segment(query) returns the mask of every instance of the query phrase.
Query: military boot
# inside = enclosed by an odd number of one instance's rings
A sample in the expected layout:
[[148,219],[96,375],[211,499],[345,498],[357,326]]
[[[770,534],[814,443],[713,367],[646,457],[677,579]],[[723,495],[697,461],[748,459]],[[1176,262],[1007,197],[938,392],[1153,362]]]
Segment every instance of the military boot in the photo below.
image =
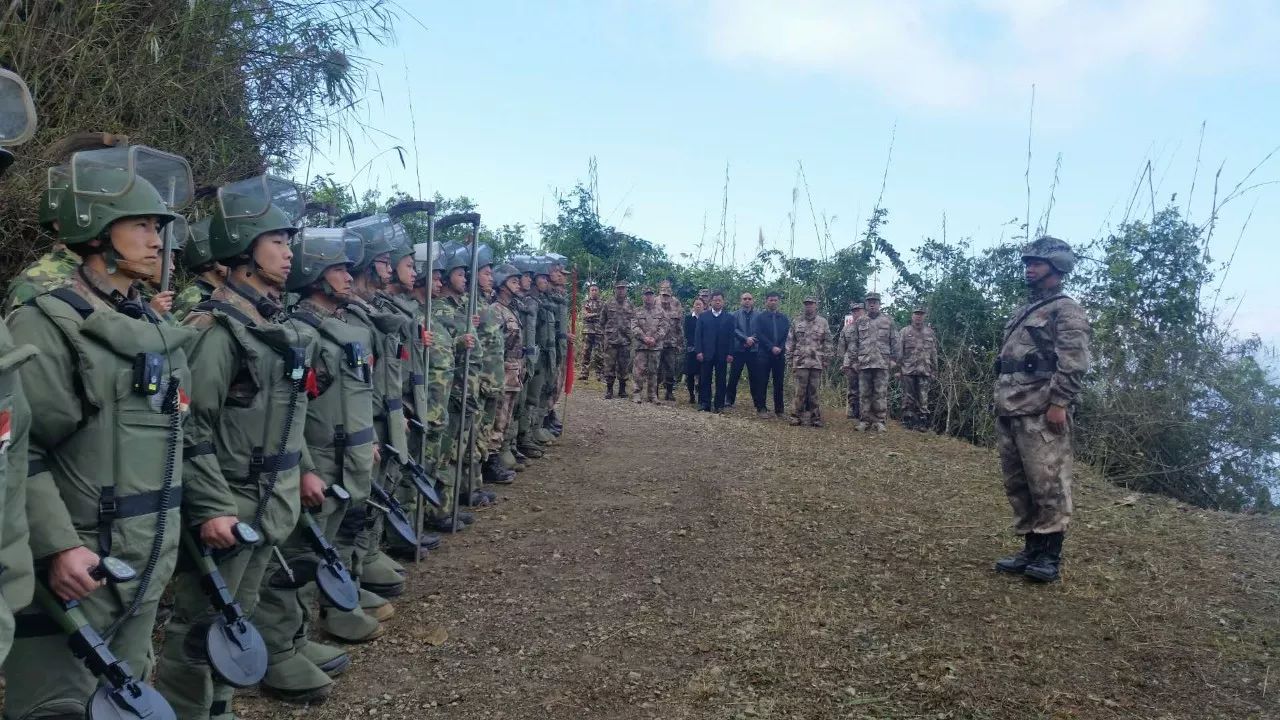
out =
[[385,553],[379,552],[366,557],[362,565],[362,571],[359,581],[362,588],[383,598],[397,597],[403,593],[405,585],[404,574],[404,568]]
[[514,453],[510,447],[504,446],[499,455],[499,462],[501,466],[507,469],[519,472],[525,469],[521,463],[517,459]]
[[527,458],[537,459],[542,458],[545,454],[544,448],[539,444],[530,436],[524,440],[518,442],[517,447],[517,452]]
[[386,631],[379,622],[359,608],[353,611],[347,612],[331,607],[326,607],[322,605],[320,613],[320,624],[328,634],[341,642],[354,644],[369,642],[383,635]]
[[496,484],[510,484],[514,481],[515,475],[514,471],[503,467],[497,454],[491,454],[488,459],[482,472],[482,476],[485,482]]
[[624,399],[628,398],[627,388],[627,384],[626,380],[619,380],[619,389],[618,398]]
[[688,401],[690,405],[696,404],[697,400],[696,399],[695,394],[692,388],[689,388],[688,391],[689,400]]
[[665,385],[665,393],[664,400],[668,402],[674,402],[675,400],[673,392],[674,392],[674,386],[671,382]]
[[1027,567],[1036,557],[1039,553],[1042,535],[1027,532],[1024,536],[1024,548],[1014,555],[1003,557],[997,560],[994,566],[995,572],[1014,574],[1022,574]]
[[807,413],[801,413],[801,414],[792,416],[789,422],[790,426],[799,426],[803,425],[807,421],[808,417]]
[[849,406],[846,414],[846,418],[851,419],[856,419],[856,414],[854,408],[851,406]]
[[1038,554],[1023,570],[1025,577],[1036,582],[1049,583],[1059,580],[1060,576],[1061,554],[1065,532],[1043,534]]
[[341,648],[312,640],[306,640],[297,648],[298,653],[310,661],[330,678],[339,676],[351,666],[351,660],[349,654]]
[[531,457],[522,452],[518,446],[512,453],[518,466],[524,466],[526,469],[531,463]]
[[268,696],[288,703],[299,704],[322,704],[330,694],[333,683],[332,679],[313,662],[301,654],[292,654],[281,662],[268,665],[268,671],[259,685],[260,692]]
[[614,399],[614,384],[612,380],[606,380],[606,388],[605,399]]
[[927,414],[924,414],[918,417],[916,428],[917,431],[923,433],[928,432],[931,428],[931,416]]

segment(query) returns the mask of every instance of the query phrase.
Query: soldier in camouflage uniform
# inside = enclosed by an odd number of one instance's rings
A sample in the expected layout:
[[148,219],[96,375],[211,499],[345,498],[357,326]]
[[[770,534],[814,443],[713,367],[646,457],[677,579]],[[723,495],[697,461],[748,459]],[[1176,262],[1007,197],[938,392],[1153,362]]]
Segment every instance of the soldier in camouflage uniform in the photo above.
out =
[[481,322],[478,332],[482,356],[482,371],[478,377],[477,387],[482,410],[478,415],[472,443],[472,493],[467,496],[468,503],[483,506],[495,503],[498,499],[496,493],[480,488],[481,483],[510,484],[514,478],[514,471],[502,467],[498,460],[496,449],[490,446],[504,392],[506,343],[503,317],[494,293],[494,272],[491,252],[485,253],[488,247],[481,245],[481,256],[478,262],[476,282],[479,288],[477,295],[477,309]]
[[544,447],[555,443],[555,437],[547,427],[547,419],[551,409],[550,402],[556,381],[555,370],[558,359],[558,340],[557,299],[554,295],[551,280],[554,263],[549,255],[538,256],[534,271],[534,287],[538,301],[539,315],[537,344],[539,349],[537,368],[528,400],[531,410],[531,433],[533,438]]
[[[459,443],[459,435],[467,439],[481,407],[476,379],[483,370],[481,350],[477,332],[478,318],[467,314],[470,258],[468,247],[448,243],[443,250],[442,297],[433,304],[433,311],[455,339],[454,371],[447,425],[442,440],[440,477],[446,484],[445,493],[456,494],[460,502],[468,500],[472,489],[466,476],[471,468],[465,466],[468,446]],[[451,513],[438,515],[431,527],[437,531],[454,532]],[[475,516],[468,512],[458,510],[459,531],[475,521]],[[462,389],[464,375],[468,381],[465,398]]]
[[1024,549],[995,563],[998,572],[1019,573],[1034,581],[1049,582],[1059,579],[1063,539],[1072,513],[1072,425],[1069,409],[1079,395],[1089,364],[1090,326],[1080,305],[1062,292],[1062,279],[1074,269],[1076,258],[1068,244],[1053,237],[1041,237],[1022,249],[1026,283],[1029,289],[1029,302],[1016,310],[1004,329],[1002,346],[996,362],[998,375],[994,394],[997,419],[997,442],[1006,493],[1014,513],[1014,532],[1024,536]]
[[884,431],[888,413],[888,375],[897,363],[897,331],[892,319],[880,312],[880,294],[872,292],[866,295],[866,317],[861,318],[854,327],[848,364],[858,368],[862,418],[857,426],[858,430]]
[[605,368],[604,373],[606,388],[605,399],[614,398],[614,380],[617,379],[619,390],[618,397],[626,399],[627,395],[626,386],[630,371],[631,335],[631,320],[635,310],[627,297],[629,282],[619,279],[615,284],[615,297],[602,308],[601,317],[601,324],[606,344]]
[[644,401],[655,402],[658,389],[658,363],[663,343],[669,332],[667,313],[657,305],[653,287],[646,287],[642,289],[643,297],[643,305],[635,310],[631,322],[630,334],[636,342],[633,370],[636,381],[635,402],[639,403]]
[[849,352],[856,324],[865,314],[863,303],[851,302],[849,314],[845,316],[843,325],[840,332],[836,356],[842,360],[841,370],[846,380],[847,390],[846,394],[847,402],[846,418],[857,420],[860,416],[860,405],[858,371],[856,360]]
[[667,333],[663,340],[659,361],[659,385],[665,388],[664,400],[674,402],[674,387],[679,382],[681,368],[684,362],[685,342],[683,327],[683,311],[680,301],[673,295],[671,280],[664,279],[659,284],[659,305],[667,320]]
[[936,374],[938,359],[937,339],[934,330],[925,323],[926,313],[925,307],[917,307],[912,314],[911,324],[901,330],[898,336],[898,354],[901,364],[900,376],[903,402],[903,425],[924,432],[930,423],[928,397],[930,386]]
[[427,292],[432,296],[432,315],[430,319],[433,337],[427,381],[428,393],[428,411],[426,418],[425,444],[432,474],[446,485],[441,492],[442,506],[437,509],[428,509],[426,526],[437,529],[451,527],[453,473],[448,468],[444,453],[447,433],[451,419],[455,365],[454,350],[460,340],[455,334],[452,311],[446,316],[441,311],[443,288],[444,248],[438,248],[422,286],[418,291],[420,301],[425,308]]
[[69,280],[80,263],[80,258],[72,252],[64,245],[57,243],[46,253],[30,264],[10,280],[5,305],[6,312],[11,312],[37,296],[64,284]]
[[818,397],[818,390],[823,372],[830,358],[831,339],[828,321],[817,313],[817,297],[811,295],[803,299],[804,310],[801,317],[792,322],[787,338],[785,350],[788,363],[792,369],[796,384],[791,424],[797,426],[808,423],[814,427],[823,427]]
[[601,373],[603,365],[602,330],[600,324],[600,312],[603,305],[598,284],[594,282],[590,282],[587,287],[588,295],[582,306],[583,334],[583,350],[580,362],[581,366],[578,380],[588,380],[591,369],[595,369],[598,377]]
[[504,340],[503,355],[504,369],[502,393],[496,420],[492,432],[491,446],[495,451],[488,462],[501,465],[500,451],[507,439],[507,430],[513,418],[517,400],[523,386],[524,364],[524,333],[516,307],[520,299],[520,271],[513,265],[507,264],[499,267],[494,274],[494,280],[497,290],[496,302],[494,306],[498,313]]

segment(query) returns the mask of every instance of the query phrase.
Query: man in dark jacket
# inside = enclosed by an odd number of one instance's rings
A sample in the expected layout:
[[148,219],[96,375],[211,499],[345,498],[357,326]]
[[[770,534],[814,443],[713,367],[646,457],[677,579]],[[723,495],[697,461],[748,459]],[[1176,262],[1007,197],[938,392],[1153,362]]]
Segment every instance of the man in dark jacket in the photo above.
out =
[[767,417],[766,404],[769,381],[772,377],[773,387],[773,403],[775,416],[781,418],[783,413],[783,375],[785,367],[785,345],[791,323],[786,315],[778,311],[781,296],[776,292],[771,292],[766,295],[766,310],[756,313],[753,323],[753,333],[759,348],[757,355],[757,366],[753,371],[753,377],[758,376],[756,396],[758,415],[763,418]]
[[[732,364],[735,341],[735,326],[733,316],[725,311],[723,292],[716,291],[711,294],[711,308],[700,315],[696,327],[694,345],[697,360],[701,363],[701,373],[699,393],[700,410],[720,413],[725,403],[727,362]],[[712,385],[714,376],[714,398]]]
[[734,359],[731,363],[727,384],[726,407],[732,407],[736,404],[737,389],[744,370],[747,372],[748,384],[753,401],[758,410],[761,402],[757,392],[758,374],[755,367],[758,348],[752,325],[756,314],[753,295],[749,292],[743,292],[740,297],[741,307],[732,314],[735,326]]

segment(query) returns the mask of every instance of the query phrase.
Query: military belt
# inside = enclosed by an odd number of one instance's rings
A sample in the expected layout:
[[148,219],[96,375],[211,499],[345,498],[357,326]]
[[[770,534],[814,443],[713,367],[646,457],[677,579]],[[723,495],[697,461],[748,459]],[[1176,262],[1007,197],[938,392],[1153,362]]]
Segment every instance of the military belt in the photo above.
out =
[[1033,354],[1018,360],[1003,358],[997,358],[995,362],[996,374],[1005,375],[1017,373],[1024,373],[1055,372],[1057,365],[1057,357],[1043,358]]
[[301,450],[269,456],[255,456],[250,461],[250,472],[253,477],[262,473],[284,472],[297,466],[301,458]]
[[170,491],[167,505],[161,509],[160,502],[164,490],[154,490],[127,496],[115,497],[115,486],[106,486],[102,488],[99,501],[97,530],[100,555],[110,555],[112,545],[111,530],[115,520],[158,513],[180,507],[182,499],[182,486],[173,487]]
[[337,448],[354,447],[369,443],[374,440],[374,427],[368,427],[352,433],[347,433],[335,434],[332,446]]
[[425,375],[421,373],[410,373],[410,381],[412,385],[417,386],[421,386],[426,384]]
[[212,442],[206,441],[190,446],[184,447],[183,454],[184,461],[188,461],[200,456],[207,455],[211,455],[216,453],[216,449]]
[[33,477],[49,470],[48,466],[46,462],[42,460],[29,460],[28,463],[27,477]]

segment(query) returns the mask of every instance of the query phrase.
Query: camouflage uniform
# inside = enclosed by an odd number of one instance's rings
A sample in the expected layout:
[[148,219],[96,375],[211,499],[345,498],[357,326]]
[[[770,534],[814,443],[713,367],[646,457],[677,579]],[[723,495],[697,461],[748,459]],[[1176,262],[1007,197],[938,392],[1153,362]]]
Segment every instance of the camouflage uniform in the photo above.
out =
[[548,382],[545,401],[548,412],[553,412],[559,401],[565,378],[568,349],[568,310],[569,300],[564,288],[554,286],[547,296],[551,302],[551,309],[555,319],[555,354],[551,377]]
[[659,361],[658,380],[659,384],[665,387],[668,400],[673,400],[672,394],[680,376],[680,372],[684,357],[685,340],[683,332],[683,311],[680,301],[671,295],[665,294],[660,296],[658,304],[666,316],[667,322],[667,333],[663,340]]
[[788,363],[793,370],[796,386],[792,416],[792,424],[798,425],[810,421],[816,426],[820,426],[822,421],[817,392],[823,371],[830,357],[831,338],[827,320],[818,314],[809,319],[803,314],[791,324],[786,343],[785,351]]
[[1018,309],[1005,327],[994,394],[997,423],[997,441],[1006,494],[1015,514],[1014,529],[1017,534],[1047,534],[1064,532],[1072,513],[1071,484],[1072,452],[1071,431],[1059,434],[1050,429],[1044,416],[1051,404],[1069,407],[1081,391],[1083,378],[1088,369],[1090,326],[1080,305],[1057,290],[1049,294],[1033,293],[1028,304]]
[[896,327],[892,320],[881,312],[874,316],[866,315],[855,325],[849,351],[850,357],[849,364],[858,368],[861,411],[864,423],[884,424],[888,415],[888,375],[897,358]]
[[534,384],[533,376],[536,372],[538,365],[538,356],[542,350],[538,347],[538,339],[540,330],[539,303],[534,295],[536,288],[521,297],[517,306],[522,325],[524,349],[524,374],[521,391],[517,399],[513,422],[508,428],[509,444],[514,443],[514,448],[522,452],[526,449],[536,451],[533,447],[530,398]]
[[[478,342],[477,347],[481,352],[481,371],[477,379],[478,399],[481,409],[476,418],[477,422],[473,438],[473,467],[478,468],[491,451],[490,442],[504,392],[505,374],[505,335],[502,315],[496,300],[479,297],[477,311],[482,322],[477,330]],[[478,469],[472,475],[474,484],[471,489],[478,489],[480,482]]]
[[514,297],[509,303],[495,302],[493,306],[498,314],[503,340],[503,366],[504,370],[502,390],[497,416],[492,431],[491,448],[496,449],[501,447],[505,440],[507,430],[511,421],[517,399],[522,387],[524,368],[523,350],[524,346],[523,329],[518,316],[512,308],[516,304]]
[[604,304],[601,313],[601,324],[606,345],[604,376],[606,383],[611,386],[616,377],[624,387],[629,378],[630,368],[631,336],[631,322],[635,309],[629,300],[625,298],[620,302],[613,298]]
[[80,257],[62,245],[58,246],[43,255],[10,280],[4,308],[7,314],[37,296],[59,287],[66,283],[80,264]]
[[903,421],[910,424],[927,422],[929,416],[928,399],[930,384],[936,374],[937,364],[937,338],[932,328],[926,325],[917,330],[913,325],[908,325],[901,330],[898,336],[898,346],[897,351],[901,364],[901,380],[903,399]]
[[[637,402],[646,399],[652,402],[657,398],[658,363],[663,343],[669,333],[667,313],[655,303],[652,307],[641,306],[635,309],[631,320],[630,333],[636,343],[633,368],[636,381],[635,398]],[[645,337],[653,338],[655,343],[652,347],[643,342]],[[652,290],[647,289],[647,294],[652,294]]]
[[[449,420],[448,413],[454,374],[454,348],[456,339],[451,327],[440,319],[435,311],[438,301],[433,299],[433,315],[430,319],[430,329],[433,336],[433,344],[429,351],[426,376],[427,394],[427,407],[421,418],[426,427],[423,453],[429,469],[439,468],[441,464],[441,452],[444,432]],[[444,501],[447,508],[451,498],[445,496]]]
[[846,387],[847,417],[856,418],[860,416],[860,404],[858,371],[856,364],[852,364],[849,351],[856,321],[853,312],[844,317],[841,329],[839,333],[836,352],[841,361],[841,371],[846,380]]
[[603,300],[599,298],[594,299],[588,298],[584,303],[582,310],[584,343],[579,380],[587,380],[593,368],[599,376],[602,372],[603,363],[602,330],[600,323],[600,315],[603,304]]
[[202,278],[196,278],[192,283],[188,285],[175,296],[171,312],[174,319],[178,322],[182,322],[195,306],[210,299],[217,288]]

